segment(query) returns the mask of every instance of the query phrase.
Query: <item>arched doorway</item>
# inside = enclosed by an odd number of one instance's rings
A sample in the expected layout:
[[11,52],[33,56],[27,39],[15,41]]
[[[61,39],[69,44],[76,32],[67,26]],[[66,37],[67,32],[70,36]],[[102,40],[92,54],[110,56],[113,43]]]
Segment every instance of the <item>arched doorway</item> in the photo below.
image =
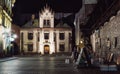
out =
[[44,48],[44,54],[49,54],[50,49],[49,45],[45,45]]

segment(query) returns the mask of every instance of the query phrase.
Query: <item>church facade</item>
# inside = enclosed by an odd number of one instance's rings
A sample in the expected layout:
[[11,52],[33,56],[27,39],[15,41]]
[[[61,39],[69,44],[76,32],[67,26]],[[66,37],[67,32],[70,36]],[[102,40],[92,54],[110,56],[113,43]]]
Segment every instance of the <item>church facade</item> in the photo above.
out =
[[40,13],[39,11],[39,19],[35,19],[35,15],[32,15],[32,17],[30,21],[29,21],[21,28],[20,33],[20,48],[22,52],[28,53],[30,53],[28,52],[33,53],[50,54],[54,53],[63,52],[71,52],[72,48],[71,49],[72,44],[71,42],[72,32],[72,28],[66,23],[61,23],[55,24],[54,18],[54,14],[55,14],[49,7],[45,7]]

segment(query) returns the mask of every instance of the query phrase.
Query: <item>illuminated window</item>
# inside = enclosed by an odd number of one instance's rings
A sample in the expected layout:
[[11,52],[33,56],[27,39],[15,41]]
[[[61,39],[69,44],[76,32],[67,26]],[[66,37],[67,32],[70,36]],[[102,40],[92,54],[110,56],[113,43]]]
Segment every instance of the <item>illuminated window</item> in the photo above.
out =
[[49,39],[49,33],[44,33],[44,39]]
[[59,47],[59,51],[65,51],[65,44],[60,44]]
[[64,33],[59,33],[59,38],[60,40],[64,40],[65,38],[65,37]]
[[33,33],[28,33],[28,39],[31,40],[33,39]]
[[33,51],[33,44],[28,44],[28,51]]

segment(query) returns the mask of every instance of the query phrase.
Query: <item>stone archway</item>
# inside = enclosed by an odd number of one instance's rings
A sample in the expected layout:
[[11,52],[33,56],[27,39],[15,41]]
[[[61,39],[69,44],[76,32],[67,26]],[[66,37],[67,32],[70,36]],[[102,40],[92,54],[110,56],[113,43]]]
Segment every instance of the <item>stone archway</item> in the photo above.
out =
[[49,45],[44,45],[44,54],[49,54],[50,50],[50,49]]

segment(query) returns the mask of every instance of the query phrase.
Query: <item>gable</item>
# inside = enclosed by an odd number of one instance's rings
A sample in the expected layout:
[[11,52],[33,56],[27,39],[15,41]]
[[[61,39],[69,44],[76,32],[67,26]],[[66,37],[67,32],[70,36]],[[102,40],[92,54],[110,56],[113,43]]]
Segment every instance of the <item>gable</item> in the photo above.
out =
[[54,15],[53,11],[51,11],[53,10],[49,8],[51,7],[46,6],[46,8],[45,6],[43,10],[41,10],[40,15],[40,17],[44,17],[48,18],[49,17],[53,17]]

